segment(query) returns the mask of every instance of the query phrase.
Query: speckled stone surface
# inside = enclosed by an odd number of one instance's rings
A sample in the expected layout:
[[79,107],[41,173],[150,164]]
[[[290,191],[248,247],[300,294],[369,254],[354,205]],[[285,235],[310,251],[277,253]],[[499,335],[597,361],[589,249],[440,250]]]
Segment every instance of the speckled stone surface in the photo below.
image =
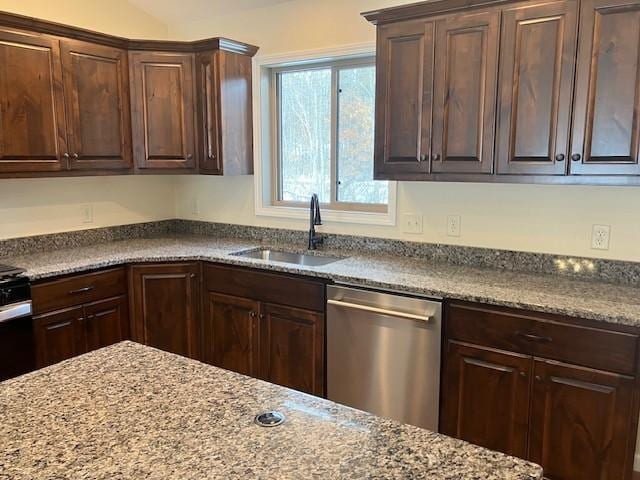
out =
[[[0,259],[0,263],[7,263],[25,268],[29,276],[34,280],[97,268],[128,263],[163,261],[203,260],[325,278],[335,281],[404,291],[436,297],[482,302],[495,305],[525,308],[536,311],[562,314],[612,323],[640,327],[640,288],[600,282],[588,281],[553,275],[533,274],[436,262],[429,259],[398,256],[389,254],[373,255],[366,251],[326,250],[322,254],[334,254],[345,259],[320,267],[303,266],[239,257],[232,253],[262,246],[260,241],[187,235],[172,235],[161,238],[128,240]],[[303,251],[300,247],[285,243],[269,242],[273,248],[294,251]]]
[[[533,464],[412,426],[404,425],[330,402],[130,342],[124,342],[0,384],[0,479],[7,479],[237,479],[374,479],[525,480],[542,478],[541,468]],[[254,415],[268,410],[277,410],[285,414],[287,421],[279,427],[263,428],[253,424]]]

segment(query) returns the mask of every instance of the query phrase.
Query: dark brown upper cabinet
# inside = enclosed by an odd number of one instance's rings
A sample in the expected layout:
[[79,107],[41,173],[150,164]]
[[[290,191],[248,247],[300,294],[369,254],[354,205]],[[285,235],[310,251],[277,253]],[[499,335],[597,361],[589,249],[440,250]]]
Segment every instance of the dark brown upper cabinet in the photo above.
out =
[[29,172],[53,172],[62,170],[67,167],[66,157],[67,151],[65,119],[62,86],[62,70],[60,62],[60,48],[58,40],[50,37],[1,28],[0,36],[0,173]]
[[200,140],[200,173],[218,175],[242,175],[253,174],[253,138],[251,57],[244,54],[222,50],[200,52],[196,58],[198,98],[198,109]]
[[194,55],[189,53],[130,52],[130,63],[133,141],[135,162],[138,169],[196,169],[196,146],[194,96],[195,91],[194,72]]
[[458,15],[438,20],[436,27],[436,49],[434,93],[434,110],[432,171],[436,173],[491,173],[493,169],[493,152],[494,148],[496,83],[500,16],[499,11],[492,11]]
[[431,150],[431,136],[434,47],[434,21],[415,21],[382,26],[378,30],[375,160],[375,178],[392,178],[397,174],[428,173]]
[[573,135],[570,172],[576,175],[640,175],[640,1],[602,0],[582,0],[580,33],[577,62],[576,89],[573,122]]
[[127,51],[80,41],[62,40],[61,45],[67,120],[67,134],[69,149],[69,168],[73,170],[96,170],[127,169],[132,166],[131,137]]
[[[370,12],[363,15],[378,28],[378,78],[375,169],[374,178],[382,179],[530,183],[640,185],[640,0],[553,0],[542,2],[503,0],[472,0],[466,1],[432,0]],[[421,49],[429,35],[420,30],[435,22],[432,63],[424,60]],[[390,34],[399,41],[407,39],[409,43],[400,43],[403,62],[392,63]],[[432,119],[420,121],[417,107],[418,83],[426,111],[433,105]],[[420,157],[429,160],[429,167],[419,163]],[[432,77],[432,91],[427,85]]]
[[569,0],[552,3],[534,4],[523,3],[504,11],[502,18],[497,145],[497,173],[502,174],[565,175],[568,166],[571,112],[576,44],[576,34],[578,5],[576,0]]

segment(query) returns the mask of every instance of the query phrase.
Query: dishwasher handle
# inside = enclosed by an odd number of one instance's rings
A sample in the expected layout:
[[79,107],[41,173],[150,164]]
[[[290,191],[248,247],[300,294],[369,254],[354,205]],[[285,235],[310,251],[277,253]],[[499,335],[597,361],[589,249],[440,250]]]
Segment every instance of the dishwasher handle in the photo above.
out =
[[326,303],[340,307],[370,312],[404,319],[421,321],[425,322],[429,322],[434,318],[430,315],[421,315],[409,313],[366,305],[348,302],[340,300],[329,299]]

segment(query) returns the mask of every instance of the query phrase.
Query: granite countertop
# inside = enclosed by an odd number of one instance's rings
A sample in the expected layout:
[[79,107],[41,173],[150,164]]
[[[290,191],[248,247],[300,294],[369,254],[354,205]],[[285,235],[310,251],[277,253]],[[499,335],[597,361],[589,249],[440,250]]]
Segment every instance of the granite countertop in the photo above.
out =
[[[537,465],[419,428],[402,424],[314,397],[131,342],[122,342],[0,384],[0,479],[158,479],[253,478],[446,479],[521,480],[542,478],[542,469]],[[268,410],[277,410],[285,414],[286,422],[279,427],[263,428],[253,424],[254,415]]]
[[[573,316],[611,323],[640,327],[640,288],[593,281],[582,280],[556,275],[521,273],[512,271],[437,263],[424,259],[389,255],[379,256],[357,251],[323,251],[322,254],[334,254],[345,259],[320,267],[301,266],[234,256],[234,252],[265,246],[258,241],[188,235],[173,235],[160,238],[123,240],[83,247],[51,251],[15,257],[2,258],[2,262],[25,268],[32,280],[125,263],[160,261],[205,260],[325,278],[335,281],[404,291],[437,297],[482,302],[491,304]],[[269,244],[274,248],[302,252],[299,246],[284,244]]]

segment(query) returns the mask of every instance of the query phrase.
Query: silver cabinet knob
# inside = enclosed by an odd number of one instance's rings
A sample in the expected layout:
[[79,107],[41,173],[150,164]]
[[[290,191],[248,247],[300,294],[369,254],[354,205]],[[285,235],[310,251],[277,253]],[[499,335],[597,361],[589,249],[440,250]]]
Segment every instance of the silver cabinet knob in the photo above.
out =
[[70,157],[69,153],[65,152],[64,154],[63,152],[63,156],[64,158],[68,158]]
[[555,156],[556,161],[561,162],[565,160],[565,155],[562,153],[558,154]]

